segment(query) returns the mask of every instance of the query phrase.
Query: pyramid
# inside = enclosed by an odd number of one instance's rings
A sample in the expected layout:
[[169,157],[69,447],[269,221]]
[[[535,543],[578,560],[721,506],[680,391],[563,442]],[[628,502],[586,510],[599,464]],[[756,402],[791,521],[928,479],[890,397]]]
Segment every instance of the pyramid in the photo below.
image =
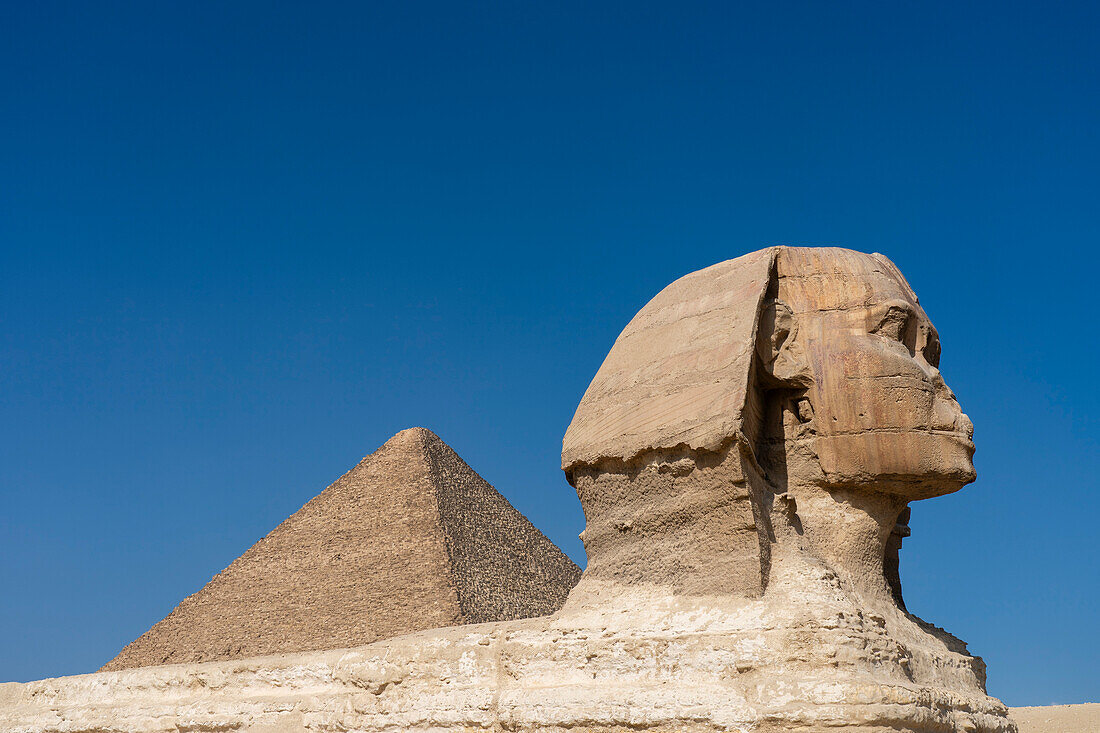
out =
[[556,612],[580,577],[580,569],[435,434],[421,427],[401,431],[264,537],[103,667],[101,671],[165,664],[202,662],[308,650],[346,648],[429,628],[531,617]]

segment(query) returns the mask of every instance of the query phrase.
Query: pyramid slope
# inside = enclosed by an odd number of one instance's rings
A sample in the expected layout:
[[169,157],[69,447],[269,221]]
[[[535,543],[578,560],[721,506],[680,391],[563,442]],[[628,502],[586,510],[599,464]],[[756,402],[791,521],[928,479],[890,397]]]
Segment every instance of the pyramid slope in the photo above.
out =
[[[564,599],[576,578],[556,570],[542,576],[514,558],[494,575],[458,569],[471,565],[462,548],[475,546],[468,540],[448,541],[443,516],[465,528],[451,536],[477,535],[483,543],[496,544],[496,538],[538,536],[527,541],[530,546],[553,545],[509,505],[514,515],[499,509],[499,502],[507,503],[434,434],[420,427],[400,432],[292,515],[103,667],[104,671],[151,665],[222,660],[279,653],[351,647],[418,630],[513,616],[493,616],[504,611],[529,615],[554,612],[553,599]],[[449,481],[477,485],[479,501],[450,501],[446,497],[465,494],[447,485]],[[511,598],[506,602],[478,601],[469,588],[487,585],[497,589],[479,592],[483,599]],[[534,602],[517,601],[517,594],[529,594]],[[502,546],[518,546],[515,539],[503,539]],[[553,557],[543,548],[532,557]],[[538,588],[537,577],[555,587]],[[499,510],[478,515],[485,506]]]
[[436,436],[430,433],[425,445],[432,482],[437,487],[444,536],[464,621],[468,624],[548,615],[558,610],[580,578],[581,570],[486,481],[465,463],[452,449]]

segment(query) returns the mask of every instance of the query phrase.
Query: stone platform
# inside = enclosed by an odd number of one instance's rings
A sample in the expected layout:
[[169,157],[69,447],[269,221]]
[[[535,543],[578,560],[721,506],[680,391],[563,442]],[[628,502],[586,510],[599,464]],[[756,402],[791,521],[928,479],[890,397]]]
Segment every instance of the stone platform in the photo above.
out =
[[920,627],[910,615],[886,617],[863,613],[826,568],[799,567],[785,578],[781,572],[763,599],[751,600],[663,597],[645,592],[568,608],[551,617],[423,631],[352,649],[107,672],[0,686],[0,729],[8,733],[97,733],[355,731],[624,731],[857,731],[861,733],[975,731],[1006,733],[1015,730],[1002,703],[981,693],[982,662]]

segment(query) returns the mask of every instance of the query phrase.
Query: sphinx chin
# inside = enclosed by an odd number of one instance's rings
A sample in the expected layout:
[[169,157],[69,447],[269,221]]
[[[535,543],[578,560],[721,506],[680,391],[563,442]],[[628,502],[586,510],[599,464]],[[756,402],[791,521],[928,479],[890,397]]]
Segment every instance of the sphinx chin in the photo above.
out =
[[815,448],[822,475],[822,484],[831,487],[860,487],[899,495],[911,500],[926,499],[956,492],[977,478],[972,459],[975,445],[965,436],[915,431],[894,433],[868,433],[834,436],[819,436],[815,441]]

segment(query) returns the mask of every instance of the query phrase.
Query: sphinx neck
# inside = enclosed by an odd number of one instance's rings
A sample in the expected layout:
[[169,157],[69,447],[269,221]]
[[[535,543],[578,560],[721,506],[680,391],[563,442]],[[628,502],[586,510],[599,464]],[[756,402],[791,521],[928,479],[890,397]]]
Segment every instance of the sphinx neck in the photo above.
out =
[[576,469],[571,476],[586,516],[586,527],[581,536],[589,559],[586,570],[570,598],[570,604],[588,597],[630,593],[643,588],[667,596],[760,597],[765,590],[768,545],[767,534],[757,521],[754,491],[742,469],[742,457],[735,443],[714,452],[678,450],[648,452],[629,464],[613,463]]
[[802,534],[801,543],[805,549],[836,571],[842,581],[870,600],[895,604],[894,594],[884,575],[884,562],[890,537],[907,502],[904,497],[868,488],[823,488],[812,483],[788,488],[794,500]]

